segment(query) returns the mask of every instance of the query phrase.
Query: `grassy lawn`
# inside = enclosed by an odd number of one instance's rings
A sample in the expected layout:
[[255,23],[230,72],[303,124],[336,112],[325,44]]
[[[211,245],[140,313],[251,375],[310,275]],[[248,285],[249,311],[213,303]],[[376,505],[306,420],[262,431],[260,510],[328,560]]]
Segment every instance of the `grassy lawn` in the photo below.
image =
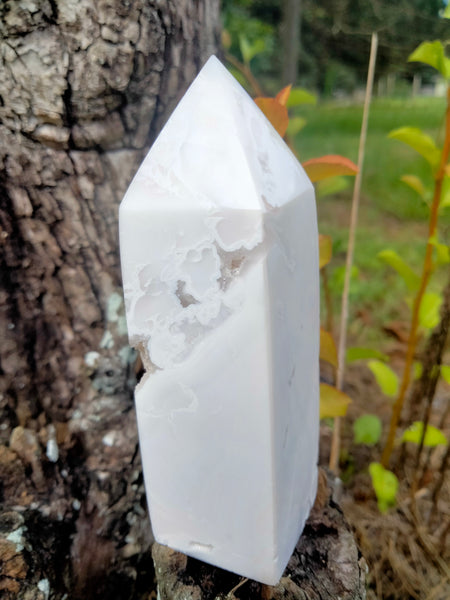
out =
[[[427,163],[409,147],[387,137],[390,130],[404,126],[420,127],[439,143],[445,105],[442,98],[418,98],[413,99],[375,99],[372,104],[367,141],[355,262],[357,270],[352,283],[351,299],[352,303],[349,328],[352,343],[376,345],[383,339],[382,326],[391,320],[409,321],[409,310],[404,300],[406,288],[402,280],[376,257],[379,251],[388,248],[395,250],[419,273],[426,241],[428,210],[418,195],[399,180],[403,174],[417,174],[428,187],[432,188],[432,178]],[[295,145],[302,160],[326,154],[343,154],[356,162],[362,114],[362,105],[328,102],[313,106],[302,107],[301,114],[307,119],[307,124],[295,140]],[[335,312],[338,314],[343,275],[341,267],[345,259],[350,212],[351,186],[346,191],[318,200],[319,230],[332,236],[334,257],[328,268]],[[448,213],[442,217],[441,241],[449,243],[450,219]],[[447,279],[442,269],[435,274],[431,286],[438,290]]]

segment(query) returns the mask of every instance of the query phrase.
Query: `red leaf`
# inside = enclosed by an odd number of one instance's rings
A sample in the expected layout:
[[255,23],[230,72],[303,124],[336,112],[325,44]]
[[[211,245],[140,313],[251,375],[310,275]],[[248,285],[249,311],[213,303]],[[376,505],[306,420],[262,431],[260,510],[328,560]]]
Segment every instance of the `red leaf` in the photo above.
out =
[[275,98],[281,105],[286,106],[291,90],[293,84],[290,84],[282,89],[276,96]]
[[271,123],[282,138],[285,135],[289,121],[287,108],[275,98],[267,98],[259,97],[255,98],[255,102],[260,109]]
[[350,159],[337,155],[329,155],[318,158],[311,159],[303,163],[303,167],[312,182],[316,182],[330,177],[346,175],[356,175],[358,168]]

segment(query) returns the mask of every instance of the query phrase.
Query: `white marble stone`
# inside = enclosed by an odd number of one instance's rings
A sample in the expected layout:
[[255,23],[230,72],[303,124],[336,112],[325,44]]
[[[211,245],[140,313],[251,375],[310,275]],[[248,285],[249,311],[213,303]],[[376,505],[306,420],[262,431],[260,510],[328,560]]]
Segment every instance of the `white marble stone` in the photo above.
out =
[[215,57],[211,57],[178,105],[135,176],[120,207],[120,247],[130,343],[141,351],[147,372],[136,390],[136,407],[146,488],[154,533],[157,541],[204,561],[267,584],[277,583],[290,557],[314,500],[316,489],[319,418],[318,388],[319,318],[318,247],[314,189],[299,163],[248,95]]

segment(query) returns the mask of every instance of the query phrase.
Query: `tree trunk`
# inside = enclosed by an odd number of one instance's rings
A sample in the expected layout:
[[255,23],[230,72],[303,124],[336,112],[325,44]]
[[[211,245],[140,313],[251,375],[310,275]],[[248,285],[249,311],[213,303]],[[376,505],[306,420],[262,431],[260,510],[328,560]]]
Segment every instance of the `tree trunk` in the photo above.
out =
[[282,84],[286,85],[290,84],[295,85],[298,73],[298,65],[300,49],[301,4],[301,0],[283,0],[283,14],[280,33],[282,38]]
[[5,598],[92,598],[138,598],[152,587],[150,545],[132,397],[135,380],[136,355],[128,348],[118,262],[117,206],[137,167],[175,103],[209,55],[217,48],[219,0],[98,0],[10,0],[0,4],[0,476],[0,597]]

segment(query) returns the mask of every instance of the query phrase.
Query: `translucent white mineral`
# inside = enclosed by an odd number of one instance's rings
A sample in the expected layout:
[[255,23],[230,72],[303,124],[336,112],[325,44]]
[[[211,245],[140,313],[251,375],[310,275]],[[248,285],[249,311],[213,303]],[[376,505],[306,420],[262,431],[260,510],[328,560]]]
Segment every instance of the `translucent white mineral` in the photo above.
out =
[[147,372],[136,390],[136,407],[146,488],[154,534],[159,542],[204,561],[267,584],[277,583],[290,557],[312,506],[316,490],[319,416],[318,393],[319,310],[317,225],[313,188],[299,163],[248,95],[215,57],[211,57],[178,105],[140,167],[120,207],[120,246],[130,344],[140,349]]

